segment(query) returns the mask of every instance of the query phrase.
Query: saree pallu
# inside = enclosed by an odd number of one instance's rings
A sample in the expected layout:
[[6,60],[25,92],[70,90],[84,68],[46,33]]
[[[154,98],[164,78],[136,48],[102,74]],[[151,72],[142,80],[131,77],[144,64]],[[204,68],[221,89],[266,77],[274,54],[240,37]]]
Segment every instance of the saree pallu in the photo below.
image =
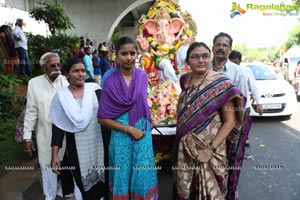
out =
[[228,187],[228,191],[226,196],[226,200],[235,200],[236,193],[237,189],[238,181],[244,157],[245,147],[246,141],[248,137],[251,128],[252,122],[252,120],[248,112],[245,112],[244,118],[244,122],[242,127],[241,130],[234,128],[231,133],[226,142],[227,142],[227,156],[228,162],[231,167],[229,170]]
[[0,33],[0,59],[1,61],[0,66],[4,69],[5,69],[7,73],[12,73],[13,71],[13,67],[15,64],[19,64],[19,61],[17,53],[15,48],[14,47],[14,43],[12,38],[10,34],[2,33]]
[[[238,88],[232,84],[228,78],[223,75],[210,71],[201,86],[194,86],[184,89],[179,98],[178,111],[178,118],[176,140],[176,146],[178,154],[174,156],[176,161],[176,168],[174,180],[177,186],[177,195],[176,199],[225,199],[227,193],[231,182],[227,182],[230,178],[228,167],[232,166],[227,161],[228,147],[226,140],[222,142],[208,163],[201,163],[197,161],[198,150],[208,148],[208,145],[214,138],[222,124],[220,112],[221,107],[227,102],[233,99],[235,104],[237,119],[236,127],[240,128],[243,120],[243,115],[244,111],[243,107],[245,99]],[[240,132],[237,128],[236,134],[230,133],[229,138],[232,144],[232,149],[237,146],[237,142],[240,138]],[[230,180],[238,180],[235,178]]]

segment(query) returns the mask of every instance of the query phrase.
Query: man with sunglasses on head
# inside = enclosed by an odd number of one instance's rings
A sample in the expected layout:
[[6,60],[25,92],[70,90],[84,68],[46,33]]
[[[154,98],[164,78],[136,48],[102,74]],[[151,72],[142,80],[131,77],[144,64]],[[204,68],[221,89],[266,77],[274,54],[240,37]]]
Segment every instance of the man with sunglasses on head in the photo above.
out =
[[[36,150],[32,141],[32,131],[35,131],[36,135],[37,148],[38,152],[38,160],[41,170],[43,190],[46,200],[52,200],[56,199],[57,191],[57,175],[52,170],[50,166],[51,160],[51,147],[52,127],[52,123],[49,119],[49,113],[52,99],[57,90],[58,89],[63,87],[69,85],[67,79],[61,75],[61,67],[59,55],[56,53],[48,52],[42,55],[39,62],[44,72],[45,73],[28,81],[27,100],[24,124],[24,134],[23,138],[24,146],[24,152],[30,157],[32,157],[32,152]],[[63,147],[59,153],[60,159],[62,160],[65,149]]]

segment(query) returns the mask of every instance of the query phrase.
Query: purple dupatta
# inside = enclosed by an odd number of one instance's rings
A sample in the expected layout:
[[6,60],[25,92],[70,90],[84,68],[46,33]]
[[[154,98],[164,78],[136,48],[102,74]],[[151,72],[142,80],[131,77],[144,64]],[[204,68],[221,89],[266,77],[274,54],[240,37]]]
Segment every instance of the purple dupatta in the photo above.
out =
[[114,68],[111,73],[108,71],[104,81],[103,86],[100,103],[99,102],[98,118],[104,118],[115,119],[121,116],[124,112],[129,112],[129,125],[134,126],[137,121],[141,118],[144,117],[151,122],[151,117],[149,107],[148,108],[147,96],[148,78],[146,73],[140,69],[134,69],[132,74],[132,78],[130,83],[130,87],[128,88],[119,68]]

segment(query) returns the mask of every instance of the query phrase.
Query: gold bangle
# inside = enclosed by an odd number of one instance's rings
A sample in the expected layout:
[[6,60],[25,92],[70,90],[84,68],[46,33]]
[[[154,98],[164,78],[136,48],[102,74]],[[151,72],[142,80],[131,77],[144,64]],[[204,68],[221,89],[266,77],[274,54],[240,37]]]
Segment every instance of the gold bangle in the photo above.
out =
[[126,125],[124,129],[124,133],[128,133],[127,132],[128,125]]
[[213,147],[212,140],[208,145],[211,150],[215,153],[217,149],[214,145]]

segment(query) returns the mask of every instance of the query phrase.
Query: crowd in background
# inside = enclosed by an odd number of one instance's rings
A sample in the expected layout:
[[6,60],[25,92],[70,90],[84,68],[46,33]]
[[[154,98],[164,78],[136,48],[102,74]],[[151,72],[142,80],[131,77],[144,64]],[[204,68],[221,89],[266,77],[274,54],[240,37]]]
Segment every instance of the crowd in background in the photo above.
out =
[[[148,79],[146,72],[135,65],[139,60],[138,47],[134,40],[128,37],[122,37],[114,47],[107,47],[106,42],[100,43],[96,49],[92,40],[80,36],[80,47],[64,65],[61,64],[59,54],[47,52],[40,59],[40,65],[45,73],[30,80],[28,86],[26,110],[22,114],[24,151],[29,156],[38,151],[38,159],[42,173],[43,189],[46,199],[55,199],[58,192],[56,188],[64,188],[62,196],[74,193],[76,199],[106,199],[110,190],[114,199],[140,198],[147,199],[158,199],[158,184],[152,147],[151,124],[151,117],[147,101]],[[233,41],[230,35],[222,32],[214,37],[212,51],[205,43],[199,42],[184,45],[179,50],[178,63],[184,73],[180,74],[178,82],[182,90],[177,109],[178,116],[175,145],[174,164],[177,168],[174,172],[173,197],[177,199],[238,199],[238,181],[240,171],[225,168],[229,166],[241,168],[248,136],[251,126],[251,119],[249,115],[249,92],[254,93],[254,97],[259,103],[259,93],[253,79],[239,63],[241,62],[241,53],[231,50]],[[33,76],[28,55],[27,38],[22,30],[23,20],[17,19],[13,32],[7,24],[0,27],[1,45],[5,68],[8,73],[12,73],[14,65],[19,64],[23,75]],[[65,171],[56,169],[63,166],[76,167],[68,176]],[[121,167],[121,170],[104,170],[100,167]],[[37,138],[37,146],[34,146],[32,134],[34,130]],[[57,183],[57,173],[62,179],[62,187]],[[257,111],[261,115],[264,110],[259,105]],[[192,170],[185,170],[186,165],[192,167]],[[65,182],[73,187],[66,189]],[[300,71],[298,66],[296,75]]]

